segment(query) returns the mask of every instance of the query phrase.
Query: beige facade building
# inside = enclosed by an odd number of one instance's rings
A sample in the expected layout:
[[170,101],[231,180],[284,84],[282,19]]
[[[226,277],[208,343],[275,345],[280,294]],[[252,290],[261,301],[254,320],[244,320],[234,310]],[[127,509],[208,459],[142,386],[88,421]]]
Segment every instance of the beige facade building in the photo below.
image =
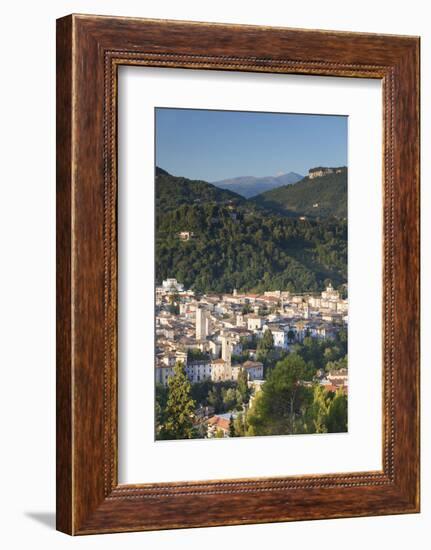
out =
[[196,340],[200,341],[206,339],[211,332],[211,328],[210,324],[211,322],[208,310],[201,307],[196,307]]
[[211,362],[211,379],[216,382],[230,380],[232,380],[232,371],[230,363],[221,358],[222,359],[217,359]]
[[262,318],[260,316],[254,315],[250,315],[247,320],[247,326],[248,330],[260,330],[263,326],[264,322]]

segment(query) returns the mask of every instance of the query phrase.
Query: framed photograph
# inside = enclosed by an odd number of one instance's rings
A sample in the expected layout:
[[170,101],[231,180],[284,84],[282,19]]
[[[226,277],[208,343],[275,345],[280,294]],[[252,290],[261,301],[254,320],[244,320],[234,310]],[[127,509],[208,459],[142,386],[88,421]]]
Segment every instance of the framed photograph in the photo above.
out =
[[57,20],[57,529],[71,535],[419,512],[419,37],[75,15]]

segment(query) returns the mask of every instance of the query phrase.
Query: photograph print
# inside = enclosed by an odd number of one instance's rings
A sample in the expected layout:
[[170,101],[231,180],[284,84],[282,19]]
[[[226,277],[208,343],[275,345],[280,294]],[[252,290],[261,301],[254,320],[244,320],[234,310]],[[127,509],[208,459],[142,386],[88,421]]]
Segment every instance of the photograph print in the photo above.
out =
[[244,437],[348,432],[348,257],[348,169],[347,164],[348,116],[231,111],[195,109],[155,108],[155,440],[216,439]]

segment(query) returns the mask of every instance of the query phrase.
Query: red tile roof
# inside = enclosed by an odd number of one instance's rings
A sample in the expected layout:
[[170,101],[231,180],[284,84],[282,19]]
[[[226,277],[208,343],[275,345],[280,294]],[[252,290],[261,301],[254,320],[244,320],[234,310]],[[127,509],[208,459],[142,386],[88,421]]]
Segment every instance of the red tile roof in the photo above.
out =
[[229,425],[230,421],[224,418],[217,416],[212,416],[208,421],[208,425],[210,426],[214,426],[223,430],[228,431],[229,429]]

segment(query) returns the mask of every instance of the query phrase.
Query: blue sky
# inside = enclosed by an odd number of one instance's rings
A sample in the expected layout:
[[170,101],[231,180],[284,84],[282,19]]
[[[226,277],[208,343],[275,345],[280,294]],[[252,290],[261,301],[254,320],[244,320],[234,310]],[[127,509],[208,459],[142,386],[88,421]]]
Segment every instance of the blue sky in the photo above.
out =
[[263,176],[276,175],[292,171],[306,176],[309,168],[321,165],[326,166],[336,166],[347,165],[347,117],[340,116],[291,114],[156,108],[156,164],[174,175],[211,182],[239,176]]

